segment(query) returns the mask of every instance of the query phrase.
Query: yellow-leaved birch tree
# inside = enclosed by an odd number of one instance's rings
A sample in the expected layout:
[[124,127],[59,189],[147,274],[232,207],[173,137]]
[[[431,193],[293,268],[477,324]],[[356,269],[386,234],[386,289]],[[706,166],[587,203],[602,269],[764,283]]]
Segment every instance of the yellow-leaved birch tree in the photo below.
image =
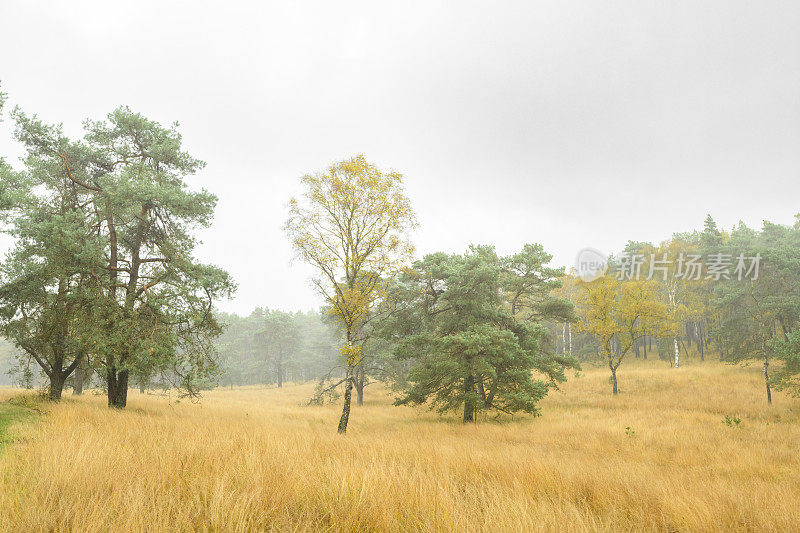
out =
[[675,324],[666,305],[659,298],[658,287],[655,281],[634,280],[620,281],[611,276],[603,276],[594,281],[581,283],[584,290],[576,306],[580,320],[578,324],[579,330],[593,335],[600,345],[603,358],[611,372],[612,394],[618,395],[617,370],[628,352],[637,340],[645,336],[661,337],[675,334]]
[[339,433],[345,433],[348,425],[355,368],[360,362],[362,346],[359,332],[370,311],[383,294],[383,281],[394,274],[411,259],[413,252],[408,233],[417,226],[415,216],[403,188],[402,175],[394,171],[382,172],[359,155],[331,165],[325,172],[306,175],[301,178],[304,189],[302,196],[290,200],[288,218],[284,228],[298,256],[316,269],[318,275],[311,281],[325,299],[330,311],[342,328],[345,342],[341,350],[346,369],[344,403],[338,429]]

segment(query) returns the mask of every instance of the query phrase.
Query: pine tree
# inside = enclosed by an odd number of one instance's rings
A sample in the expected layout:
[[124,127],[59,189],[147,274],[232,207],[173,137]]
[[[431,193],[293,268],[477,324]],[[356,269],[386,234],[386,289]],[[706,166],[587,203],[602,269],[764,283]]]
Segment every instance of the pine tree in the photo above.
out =
[[[490,246],[472,246],[465,255],[430,254],[416,264],[403,281],[414,288],[409,294],[409,317],[416,319],[416,332],[406,337],[398,346],[396,352],[401,359],[413,361],[408,376],[409,386],[396,404],[428,404],[440,412],[461,409],[463,422],[474,422],[479,412],[492,410],[510,414],[520,411],[538,415],[538,405],[554,384],[565,380],[561,366],[576,366],[574,359],[549,351],[542,316],[535,313],[521,319],[519,303],[524,301],[543,313],[556,309],[560,312],[571,309],[569,303],[549,297],[549,290],[558,285],[557,278],[564,270],[549,270],[530,258],[533,250],[539,259],[550,259],[538,253],[540,248],[526,247],[527,261],[520,255],[500,259]],[[523,264],[537,268],[516,268]]]

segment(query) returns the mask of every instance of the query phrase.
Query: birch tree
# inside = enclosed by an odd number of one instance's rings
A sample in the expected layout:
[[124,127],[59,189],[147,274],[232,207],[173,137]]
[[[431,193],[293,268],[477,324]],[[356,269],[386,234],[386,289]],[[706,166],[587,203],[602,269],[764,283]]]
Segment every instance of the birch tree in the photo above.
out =
[[588,283],[582,283],[584,291],[578,303],[579,329],[593,335],[600,345],[603,358],[611,372],[612,394],[618,395],[617,371],[625,356],[637,341],[647,335],[662,337],[671,334],[671,322],[668,308],[659,297],[657,284],[651,280],[640,280],[620,281],[610,276],[604,276]]
[[311,281],[325,301],[336,321],[342,329],[344,340],[341,353],[345,368],[343,408],[337,431],[343,434],[347,430],[356,368],[360,361],[363,341],[359,333],[373,308],[382,296],[384,279],[393,275],[410,260],[413,251],[408,234],[416,225],[415,216],[403,188],[402,175],[394,171],[384,172],[366,161],[362,154],[331,165],[325,172],[305,175],[300,179],[305,191],[301,196],[290,200],[289,215],[284,228],[298,257],[313,266],[318,274]]

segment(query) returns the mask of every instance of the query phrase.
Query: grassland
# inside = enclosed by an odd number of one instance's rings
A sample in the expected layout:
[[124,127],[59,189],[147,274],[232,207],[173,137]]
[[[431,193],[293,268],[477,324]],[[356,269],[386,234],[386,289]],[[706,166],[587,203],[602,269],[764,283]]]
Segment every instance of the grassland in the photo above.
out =
[[[77,400],[68,398],[34,423],[19,424],[24,437],[0,451],[0,531],[72,530],[77,531],[135,531],[367,530],[510,531],[533,530],[586,531],[741,531],[796,530],[800,517],[800,400],[777,395],[774,406],[767,407],[758,370],[706,362],[672,370],[662,363],[630,361],[620,368],[621,396],[611,397],[606,369],[586,369],[543,403],[543,416],[481,421],[469,427],[418,409],[392,407],[389,393],[376,387],[368,389],[366,405],[355,407],[347,436],[336,435],[339,405],[303,406],[312,386],[211,391],[198,404],[131,392],[130,408],[122,413],[107,409],[102,396],[89,394]],[[741,419],[739,426],[722,423],[726,415]]]
[[36,415],[36,411],[30,407],[13,402],[9,402],[10,397],[16,395],[11,391],[0,391],[0,422],[0,453],[6,445],[14,442],[15,438],[14,429],[31,419]]

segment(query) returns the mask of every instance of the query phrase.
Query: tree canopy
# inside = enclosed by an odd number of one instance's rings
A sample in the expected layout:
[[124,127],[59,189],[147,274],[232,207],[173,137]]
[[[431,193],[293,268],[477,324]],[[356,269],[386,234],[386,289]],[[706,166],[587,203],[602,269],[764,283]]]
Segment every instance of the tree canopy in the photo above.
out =
[[176,124],[168,129],[122,106],[108,115],[105,121],[87,121],[85,139],[73,142],[64,136],[60,127],[46,125],[37,118],[15,109],[16,137],[27,149],[24,171],[14,173],[5,168],[6,219],[17,244],[3,267],[3,285],[0,289],[5,334],[34,359],[51,378],[53,398],[58,397],[65,378],[76,368],[78,358],[86,357],[106,378],[109,406],[125,407],[129,376],[170,373],[178,385],[192,392],[196,381],[208,375],[214,367],[212,339],[221,331],[212,311],[214,300],[230,295],[235,286],[225,270],[196,261],[192,254],[197,242],[194,230],[209,226],[217,198],[206,191],[191,191],[184,180],[204,165],[183,151]]
[[[548,316],[571,314],[571,304],[550,296],[549,291],[558,285],[557,276],[564,272],[543,266],[549,259],[538,245],[528,246],[519,254],[505,258],[498,257],[491,246],[473,246],[463,255],[432,254],[415,263],[413,269],[402,278],[412,289],[406,305],[412,309],[408,316],[419,317],[414,333],[403,339],[395,351],[400,358],[413,360],[407,379],[410,385],[398,400],[397,404],[427,404],[441,411],[463,409],[463,422],[473,422],[479,412],[486,411],[539,413],[537,404],[553,385],[564,380],[562,365],[576,365],[571,358],[557,355],[547,346],[546,331],[541,322]],[[523,314],[523,306],[532,312]]]

